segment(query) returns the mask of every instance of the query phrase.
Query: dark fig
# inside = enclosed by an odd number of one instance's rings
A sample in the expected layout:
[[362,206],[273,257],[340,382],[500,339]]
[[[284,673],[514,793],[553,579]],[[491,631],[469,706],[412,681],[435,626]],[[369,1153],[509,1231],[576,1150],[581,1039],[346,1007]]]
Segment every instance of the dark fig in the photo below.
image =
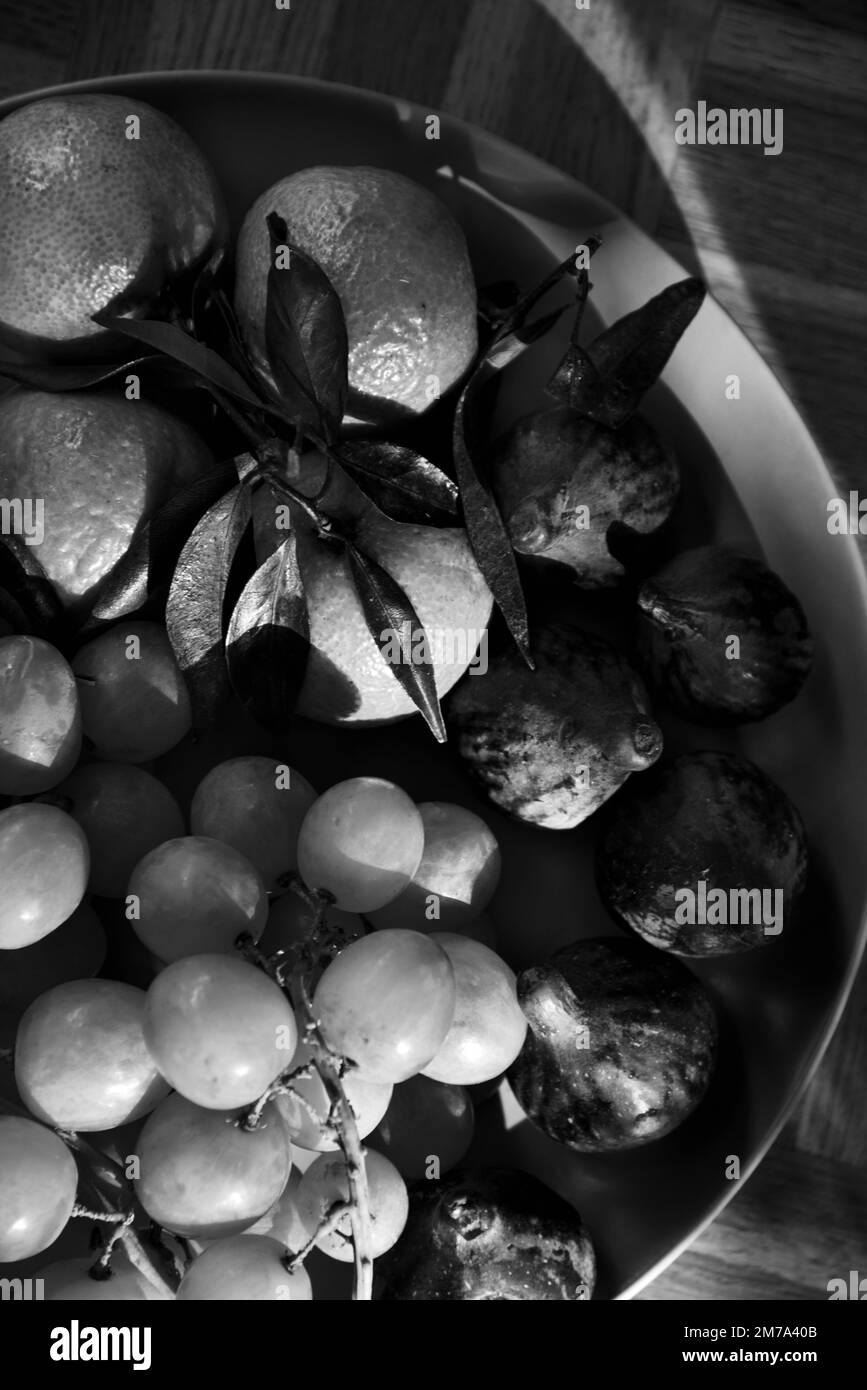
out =
[[624,576],[624,567],[609,548],[609,530],[616,523],[644,536],[655,531],[670,517],[679,493],[679,470],[673,454],[646,420],[635,415],[617,430],[591,422],[565,405],[520,419],[494,446],[489,473],[514,549],[520,553],[566,564],[574,570],[579,586],[589,588],[612,587]]
[[730,547],[705,546],[681,554],[645,582],[638,592],[639,611],[636,638],[639,662],[650,686],[679,714],[701,724],[731,725],[765,718],[796,697],[810,671],[813,645],[802,606],[776,573],[759,561]]
[[411,1185],[408,1221],[398,1242],[376,1262],[375,1296],[383,1301],[574,1301],[590,1299],[595,1282],[594,1250],[578,1213],[570,1204],[529,1173],[492,1167],[475,1171],[457,1170],[438,1180],[423,1180]]
[[544,965],[523,971],[518,980],[519,999],[529,1025],[524,1047],[507,1075],[516,1097],[530,1119],[553,1138],[583,1153],[635,1148],[670,1133],[694,1110],[706,1091],[714,1068],[718,1030],[714,1006],[704,986],[679,962],[659,955],[639,942],[604,938],[578,941],[558,950]]
[[751,762],[733,755],[709,751],[682,754],[624,793],[615,806],[596,850],[596,878],[601,897],[614,916],[652,945],[684,956],[713,956],[743,951],[771,941],[790,923],[807,878],[808,852],[802,818],[783,790]]
[[514,648],[492,658],[485,674],[470,674],[452,695],[447,717],[458,734],[458,749],[475,778],[498,807],[521,820],[550,829],[571,829],[599,808],[633,772],[648,768],[662,753],[662,735],[651,716],[644,686],[617,650],[605,640],[562,620],[536,629],[533,648],[536,670],[530,670]]

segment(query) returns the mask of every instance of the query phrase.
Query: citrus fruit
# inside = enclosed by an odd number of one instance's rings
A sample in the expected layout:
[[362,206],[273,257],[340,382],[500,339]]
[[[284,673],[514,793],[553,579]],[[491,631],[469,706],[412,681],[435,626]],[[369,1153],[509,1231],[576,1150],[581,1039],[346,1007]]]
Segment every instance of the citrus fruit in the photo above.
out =
[[0,496],[36,500],[44,504],[44,534],[32,549],[65,606],[85,606],[96,585],[126,553],[137,525],[176,491],[216,466],[210,451],[190,427],[159,406],[144,399],[128,400],[125,396],[87,391],[68,393],[17,389],[0,399]]
[[[325,723],[378,724],[413,715],[417,708],[395,676],[395,665],[427,660],[433,665],[438,695],[447,694],[469,667],[483,671],[487,665],[487,625],[492,609],[492,595],[474,559],[465,530],[396,522],[379,511],[337,467],[318,505],[351,533],[359,549],[386,570],[407,595],[427,635],[424,645],[405,627],[378,630],[381,644],[371,635],[346,553],[319,540],[308,519],[295,516],[298,561],[306,595],[310,646],[305,676],[296,706],[297,714]],[[256,524],[257,558],[260,564],[286,539],[275,495],[261,499]],[[325,479],[321,454],[306,454],[291,485],[306,496],[316,495]]]
[[276,183],[258,198],[247,213],[237,242],[235,306],[243,335],[259,372],[273,383],[265,348],[265,308],[271,248],[266,218],[273,211],[286,221],[289,242],[313,257],[331,281],[341,301],[347,325],[349,348],[349,409],[354,419],[377,423],[420,413],[459,380],[471,363],[477,347],[476,292],[464,234],[444,204],[427,189],[398,173],[365,166],[343,167],[320,166],[302,170]]
[[17,346],[67,351],[103,333],[90,317],[119,297],[118,313],[139,315],[167,284],[205,259],[225,238],[225,212],[214,174],[188,135],[171,118],[128,96],[81,94],[44,99],[18,109],[0,123],[0,331]]

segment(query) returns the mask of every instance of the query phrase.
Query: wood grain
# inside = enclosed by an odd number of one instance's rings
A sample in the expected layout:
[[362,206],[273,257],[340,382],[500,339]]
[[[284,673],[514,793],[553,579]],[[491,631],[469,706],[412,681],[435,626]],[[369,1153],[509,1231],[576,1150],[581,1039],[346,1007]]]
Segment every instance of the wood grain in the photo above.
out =
[[[558,165],[617,203],[689,267],[701,267],[714,292],[773,365],[802,410],[843,489],[864,483],[864,373],[867,360],[867,244],[865,222],[867,11],[860,0],[653,0],[594,0],[582,11],[570,0],[292,0],[288,11],[264,0],[0,0],[0,96],[60,81],[131,71],[195,68],[255,69],[320,77],[389,92],[475,121]],[[867,1110],[863,1094],[867,1068],[867,975],[863,972],[842,1025],[802,1104],[765,1162],[712,1227],[643,1295],[646,1299],[822,1299],[829,1279],[854,1267],[867,1275]],[[681,147],[674,142],[674,112],[701,99],[712,105],[784,108],[784,151],[778,158],[744,147]]]

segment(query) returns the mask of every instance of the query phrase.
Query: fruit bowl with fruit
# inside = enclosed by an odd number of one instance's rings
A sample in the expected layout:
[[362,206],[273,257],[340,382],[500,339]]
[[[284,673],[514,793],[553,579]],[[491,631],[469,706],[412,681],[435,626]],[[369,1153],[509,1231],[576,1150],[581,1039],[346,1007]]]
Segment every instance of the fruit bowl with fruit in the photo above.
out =
[[634,1295],[732,1197],[773,1140],[834,1031],[863,948],[867,871],[862,866],[867,590],[854,545],[825,526],[833,484],[783,389],[700,283],[589,190],[478,131],[415,106],[328,85],[254,75],[179,74],[86,83],[0,106],[0,490],[6,500],[0,550],[0,1046],[0,1257],[4,1274],[42,1274],[48,1298],[196,1299],[580,1300]]

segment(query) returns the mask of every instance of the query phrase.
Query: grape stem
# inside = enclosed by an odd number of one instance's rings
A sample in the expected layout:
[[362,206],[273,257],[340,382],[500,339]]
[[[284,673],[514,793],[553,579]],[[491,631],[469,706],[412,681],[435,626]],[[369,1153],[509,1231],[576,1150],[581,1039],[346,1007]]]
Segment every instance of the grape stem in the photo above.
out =
[[83,1218],[98,1222],[112,1223],[117,1222],[125,1222],[128,1218],[128,1214],[107,1210],[95,1211],[76,1202],[70,1215],[75,1218]]
[[175,1292],[162,1277],[133,1229],[134,1208],[119,1214],[114,1204],[118,1194],[128,1189],[128,1182],[122,1166],[76,1132],[57,1128],[55,1132],[72,1151],[87,1162],[88,1166],[83,1175],[100,1209],[99,1213],[88,1210],[86,1214],[99,1221],[117,1223],[105,1250],[95,1266],[94,1278],[105,1278],[110,1269],[110,1259],[115,1245],[121,1241],[130,1261],[148,1282],[165,1298],[172,1299]]
[[[364,1154],[354,1114],[345,1093],[342,1079],[347,1060],[329,1049],[314,1013],[308,985],[309,973],[328,943],[327,911],[334,901],[330,893],[308,889],[297,875],[286,874],[287,885],[314,909],[314,921],[310,933],[293,952],[287,981],[283,972],[290,964],[281,960],[282,953],[268,959],[244,936],[235,944],[265,970],[285,992],[293,1006],[300,1035],[310,1048],[312,1063],[321,1078],[329,1104],[328,1123],[333,1129],[345,1159],[349,1192],[348,1207],[351,1225],[355,1267],[353,1301],[371,1301],[373,1268],[371,1220]],[[243,1122],[245,1127],[254,1127],[268,1098],[289,1081],[289,1076],[281,1076],[257,1102]],[[313,1241],[323,1233],[321,1227]]]
[[336,1229],[343,1217],[349,1214],[351,1220],[352,1208],[351,1202],[341,1200],[332,1204],[316,1231],[299,1251],[287,1254],[283,1260],[284,1266],[290,1274],[303,1262],[316,1246],[319,1241]]
[[372,1301],[372,1287],[373,1259],[370,1253],[372,1241],[368,1186],[363,1151],[354,1114],[345,1094],[338,1063],[325,1042],[314,1015],[307,986],[304,961],[295,965],[290,976],[289,991],[300,1021],[303,1020],[305,1037],[313,1050],[314,1060],[330,1104],[330,1121],[334,1128],[346,1162],[355,1269],[353,1301]]
[[281,1074],[261,1095],[241,1122],[240,1127],[249,1132],[255,1130],[260,1124],[263,1110],[269,1101],[279,1094],[291,1094],[306,1107],[311,1116],[318,1122],[319,1117],[314,1108],[291,1087],[292,1079],[303,1079],[312,1075],[314,1068],[312,1063],[300,1066]]

